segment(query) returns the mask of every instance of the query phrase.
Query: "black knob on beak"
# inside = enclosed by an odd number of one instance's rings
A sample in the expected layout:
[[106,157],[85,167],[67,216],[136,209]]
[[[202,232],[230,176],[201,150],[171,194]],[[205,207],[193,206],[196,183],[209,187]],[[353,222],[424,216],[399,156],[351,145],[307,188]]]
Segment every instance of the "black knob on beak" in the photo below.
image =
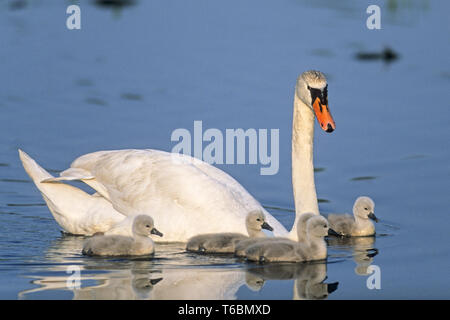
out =
[[328,123],[327,126],[326,132],[330,133],[334,131],[334,130],[331,125],[332,124]]

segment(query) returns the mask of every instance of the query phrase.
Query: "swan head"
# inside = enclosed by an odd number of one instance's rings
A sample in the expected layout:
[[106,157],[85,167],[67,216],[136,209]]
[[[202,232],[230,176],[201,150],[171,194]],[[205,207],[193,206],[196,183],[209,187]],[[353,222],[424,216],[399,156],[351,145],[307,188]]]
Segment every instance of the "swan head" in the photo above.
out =
[[311,108],[314,112],[319,123],[322,129],[327,132],[333,132],[336,126],[328,107],[328,87],[325,75],[319,71],[311,70],[303,73],[298,77],[296,87],[296,94],[299,99],[304,102],[305,105]]
[[315,237],[322,238],[328,235],[338,235],[334,230],[329,227],[328,221],[324,217],[319,215],[320,216],[314,215],[316,216],[309,218],[306,225],[308,237]]
[[133,232],[137,235],[149,237],[152,234],[162,237],[163,235],[162,233],[157,230],[154,226],[154,222],[152,218],[150,216],[146,215],[139,215],[135,217],[133,224]]
[[373,200],[369,197],[365,196],[362,196],[357,198],[354,204],[353,209],[354,216],[361,219],[366,220],[370,219],[376,221],[374,222],[378,222],[378,218],[376,217],[374,213],[375,205]]
[[258,232],[264,229],[271,231],[273,231],[273,229],[265,220],[265,216],[263,212],[259,210],[256,210],[249,213],[246,218],[246,224],[249,234],[256,232]]

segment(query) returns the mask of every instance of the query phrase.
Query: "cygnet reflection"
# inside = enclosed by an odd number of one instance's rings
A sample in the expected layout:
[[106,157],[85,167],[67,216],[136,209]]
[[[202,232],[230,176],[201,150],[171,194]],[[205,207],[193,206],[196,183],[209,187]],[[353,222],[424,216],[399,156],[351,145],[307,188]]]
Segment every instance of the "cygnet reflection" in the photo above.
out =
[[327,240],[328,245],[336,249],[345,251],[351,253],[354,260],[356,264],[355,271],[356,274],[362,276],[369,276],[372,272],[368,270],[375,257],[379,253],[378,249],[374,247],[376,238],[372,236],[368,237],[329,237]]
[[324,263],[312,263],[298,263],[294,264],[290,263],[280,264],[274,264],[258,265],[247,270],[248,273],[261,278],[266,282],[270,280],[287,280],[294,279],[293,294],[293,300],[312,299],[325,299],[338,288],[338,282],[328,283],[324,283],[327,277],[327,265]]

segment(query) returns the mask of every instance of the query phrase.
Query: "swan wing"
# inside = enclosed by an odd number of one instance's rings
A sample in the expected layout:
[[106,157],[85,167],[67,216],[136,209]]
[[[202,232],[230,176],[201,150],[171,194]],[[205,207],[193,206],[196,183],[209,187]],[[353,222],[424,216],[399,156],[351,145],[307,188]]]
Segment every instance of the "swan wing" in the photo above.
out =
[[148,149],[146,150],[131,150],[101,151],[81,156],[73,162],[70,169],[62,173],[63,176],[70,176],[69,170],[82,170],[89,179],[80,179],[92,187],[100,194],[110,201],[116,210],[128,216],[139,214],[148,214],[154,216],[156,225],[164,234],[162,241],[184,241],[195,234],[211,232],[236,232],[246,234],[245,217],[249,211],[257,209],[263,210],[268,218],[281,233],[288,232],[268,214],[256,200],[234,179],[223,171],[197,159],[187,156]]
[[[222,171],[200,160],[185,156],[179,161],[173,158],[171,153],[153,150],[120,150],[118,151],[101,151],[85,155],[77,159],[72,163],[71,168],[61,173],[61,179],[79,179],[91,185],[95,181],[94,189],[102,195],[107,194],[106,198],[111,200],[115,208],[126,215],[132,215],[145,212],[149,201],[167,199],[187,207],[195,208],[204,207],[207,202],[213,209],[225,205],[231,210],[229,206],[238,203],[249,209],[253,206],[260,207],[259,203],[234,179]],[[71,172],[84,172],[85,176],[74,177]]]

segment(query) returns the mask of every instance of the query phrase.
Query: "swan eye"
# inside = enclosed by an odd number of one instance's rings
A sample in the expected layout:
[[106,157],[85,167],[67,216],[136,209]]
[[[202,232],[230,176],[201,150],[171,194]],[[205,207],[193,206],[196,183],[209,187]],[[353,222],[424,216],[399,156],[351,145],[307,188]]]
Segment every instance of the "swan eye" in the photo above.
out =
[[262,220],[258,218],[259,219],[255,219],[259,222]]
[[363,209],[368,210],[367,206],[366,208]]
[[150,228],[150,225],[146,225],[146,228]]

